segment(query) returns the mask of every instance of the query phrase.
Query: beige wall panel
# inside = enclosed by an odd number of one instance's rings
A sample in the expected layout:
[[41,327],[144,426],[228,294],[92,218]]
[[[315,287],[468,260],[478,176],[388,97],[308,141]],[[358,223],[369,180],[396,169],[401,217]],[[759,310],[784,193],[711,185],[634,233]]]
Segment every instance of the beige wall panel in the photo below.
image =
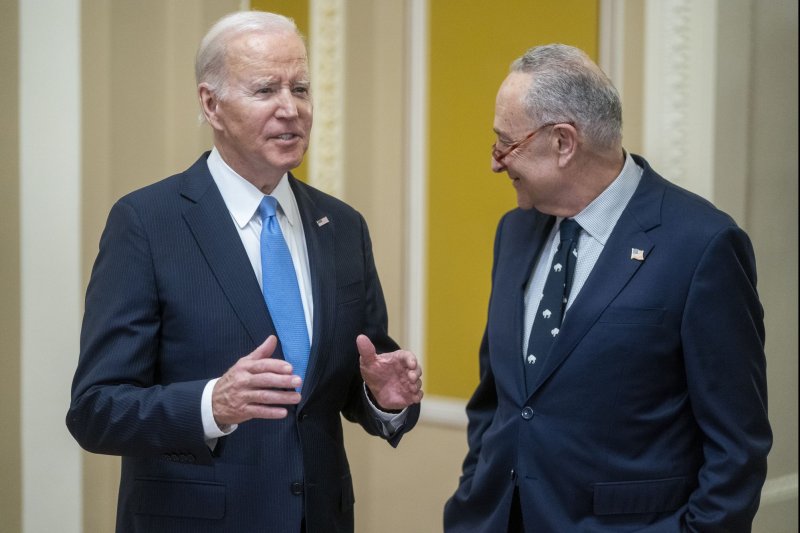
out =
[[0,477],[3,481],[0,485],[0,515],[3,521],[2,527],[12,531],[19,531],[21,527],[21,472],[22,452],[19,438],[13,438],[21,434],[20,417],[20,272],[19,147],[18,130],[19,102],[18,98],[19,80],[19,43],[18,5],[16,1],[7,1],[0,4],[0,69],[4,74],[4,82],[0,87],[0,99],[4,104],[6,123],[0,132],[0,159],[3,169],[0,175],[0,243],[0,294],[4,295],[0,301],[0,416],[9,438],[0,439]]
[[753,67],[749,107],[751,117],[749,178],[747,191],[745,224],[754,243],[759,277],[759,291],[765,311],[767,367],[770,417],[774,434],[774,445],[769,457],[768,486],[773,479],[794,480],[772,498],[765,498],[756,521],[755,531],[766,533],[798,531],[798,259],[798,24],[798,3],[794,0],[776,0],[771,2],[754,2],[752,54]]
[[369,225],[376,263],[387,302],[390,333],[400,344],[404,344],[405,334],[403,321],[404,297],[403,286],[404,278],[405,184],[404,180],[405,130],[405,14],[403,2],[375,2],[371,0],[349,0],[346,4],[345,139],[344,168],[345,182],[343,199],[361,212]]
[[356,533],[433,533],[442,530],[442,515],[445,502],[456,489],[462,461],[467,450],[464,430],[420,422],[414,430],[405,436],[398,448],[394,449],[381,440],[364,436],[362,428],[346,423],[345,439],[355,484],[356,512]]

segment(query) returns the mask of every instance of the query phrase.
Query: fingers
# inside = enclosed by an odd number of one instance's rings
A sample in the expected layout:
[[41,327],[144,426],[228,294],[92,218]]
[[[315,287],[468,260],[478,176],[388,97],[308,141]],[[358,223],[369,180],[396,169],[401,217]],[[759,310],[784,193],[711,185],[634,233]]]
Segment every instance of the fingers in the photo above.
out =
[[[416,358],[412,352],[406,351],[402,351],[400,356],[407,369],[413,369],[411,370],[417,369],[418,363]],[[421,375],[421,369],[418,374]]]
[[288,412],[282,405],[297,405],[302,396],[294,390],[302,385],[301,377],[292,374],[292,366],[284,360],[271,358],[278,342],[275,336],[271,336],[251,353],[241,358],[217,381],[212,392],[212,411],[218,425],[237,424],[255,418],[264,418],[273,419],[286,417]]
[[364,361],[364,362],[368,363],[375,360],[377,357],[375,346],[367,336],[362,334],[357,337],[356,342],[359,354]]
[[271,357],[277,345],[277,337],[274,335],[270,335],[265,341],[252,352],[244,357],[247,359],[251,359],[255,360],[267,358]]

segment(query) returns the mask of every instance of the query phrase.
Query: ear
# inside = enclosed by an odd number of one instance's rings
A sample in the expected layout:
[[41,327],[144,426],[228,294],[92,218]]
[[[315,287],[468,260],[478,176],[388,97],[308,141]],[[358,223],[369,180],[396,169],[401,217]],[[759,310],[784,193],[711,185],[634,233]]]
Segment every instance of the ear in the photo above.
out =
[[576,129],[572,124],[566,123],[561,123],[554,126],[554,131],[556,138],[558,152],[559,166],[566,167],[575,155],[578,147],[578,134]]
[[218,114],[219,99],[216,94],[207,83],[204,82],[198,85],[198,97],[202,112],[207,122],[216,130],[222,129],[221,123]]

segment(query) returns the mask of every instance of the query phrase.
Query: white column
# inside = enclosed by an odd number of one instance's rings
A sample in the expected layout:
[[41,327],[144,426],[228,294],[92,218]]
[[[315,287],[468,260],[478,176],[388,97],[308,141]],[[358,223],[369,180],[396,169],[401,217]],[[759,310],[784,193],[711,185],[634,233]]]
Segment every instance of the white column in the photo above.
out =
[[21,278],[21,416],[23,507],[22,521],[24,533],[51,531],[68,533],[81,531],[81,457],[79,448],[65,428],[71,378],[77,361],[81,298],[80,239],[80,148],[81,144],[80,111],[80,0],[32,0],[20,2],[20,156]]
[[314,124],[312,130],[309,152],[309,182],[316,187],[342,199],[344,191],[344,133],[345,81],[345,4],[344,0],[310,0],[309,24],[310,22],[309,48],[312,91],[314,106]]
[[709,199],[713,199],[714,169],[716,62],[717,0],[646,0],[645,17],[644,146],[644,155],[656,170],[672,181]]

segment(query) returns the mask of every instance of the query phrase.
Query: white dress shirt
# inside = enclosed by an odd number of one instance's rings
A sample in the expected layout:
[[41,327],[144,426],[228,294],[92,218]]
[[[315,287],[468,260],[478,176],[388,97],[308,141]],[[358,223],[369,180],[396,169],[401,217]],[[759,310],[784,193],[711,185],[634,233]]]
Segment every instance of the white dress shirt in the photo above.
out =
[[[572,285],[564,315],[564,317],[589,276],[617,222],[634,193],[641,179],[643,169],[636,164],[630,155],[626,153],[626,158],[622,171],[608,187],[584,209],[573,217],[581,226],[577,249],[577,260]],[[551,230],[538,258],[525,291],[525,320],[522,345],[522,358],[526,357],[530,333],[539,306],[550,265],[560,242],[559,228],[563,218],[559,217]]]

